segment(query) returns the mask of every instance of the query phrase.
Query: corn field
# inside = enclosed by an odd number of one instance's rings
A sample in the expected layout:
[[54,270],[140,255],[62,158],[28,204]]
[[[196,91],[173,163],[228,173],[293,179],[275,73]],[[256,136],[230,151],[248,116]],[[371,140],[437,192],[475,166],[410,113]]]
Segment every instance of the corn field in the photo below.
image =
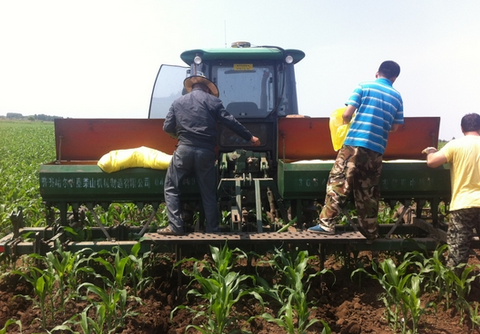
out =
[[[449,249],[444,245],[431,254],[416,252],[404,254],[383,254],[381,258],[352,257],[348,254],[332,254],[334,267],[343,261],[351,269],[322,269],[318,256],[294,249],[275,249],[267,254],[247,253],[239,249],[210,247],[210,252],[201,259],[191,258],[177,259],[171,254],[139,253],[140,243],[128,254],[120,248],[97,252],[87,249],[74,253],[65,250],[57,243],[57,248],[43,256],[31,254],[16,262],[0,262],[0,333],[122,333],[126,334],[137,333],[272,333],[313,334],[344,333],[372,315],[377,310],[364,302],[361,308],[352,307],[344,323],[340,320],[343,305],[350,305],[350,299],[359,304],[359,295],[373,295],[383,306],[380,316],[368,322],[368,332],[397,333],[479,333],[480,321],[478,298],[470,295],[473,288],[477,293],[480,268],[478,264],[456,268],[460,275],[444,265],[444,254]],[[24,222],[29,226],[44,226],[46,222],[38,181],[39,165],[55,161],[54,125],[48,122],[13,121],[1,120],[0,128],[0,238],[11,232],[10,215],[23,207]],[[144,219],[148,213],[127,205],[104,212],[102,223],[119,223]],[[437,326],[446,326],[446,331],[429,331],[433,320]],[[384,212],[386,222],[392,219],[390,212]],[[164,217],[158,216],[157,225],[165,222]],[[22,299],[29,307],[24,309]]]
[[55,153],[54,126],[52,122],[6,121],[0,121],[0,238],[11,232],[10,214],[17,211],[22,206],[25,220],[32,226],[40,226],[45,223],[45,216],[39,191],[38,173],[40,164],[54,161]]

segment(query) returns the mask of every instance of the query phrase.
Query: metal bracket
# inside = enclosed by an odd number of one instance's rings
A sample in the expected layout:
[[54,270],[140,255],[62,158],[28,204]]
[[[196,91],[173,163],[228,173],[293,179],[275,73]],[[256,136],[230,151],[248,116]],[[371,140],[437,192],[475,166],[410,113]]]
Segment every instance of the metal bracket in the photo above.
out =
[[[232,231],[236,231],[235,226],[236,223],[238,227],[240,227],[242,222],[241,213],[238,208],[238,206],[232,206],[231,209],[231,229]],[[236,229],[239,230],[240,230],[240,228]]]
[[94,210],[95,209],[92,209],[90,210],[97,224],[100,228],[106,237],[108,241],[112,241],[112,239],[107,231],[100,221],[98,217],[98,216]]
[[139,234],[139,236],[143,236],[145,232],[146,232],[154,218],[155,218],[157,210],[157,207],[154,206],[153,209],[153,211],[145,225],[143,227]]
[[233,228],[234,219],[238,219],[242,222],[242,215],[241,211],[242,205],[242,194],[241,196],[242,184],[251,187],[253,182],[255,197],[257,232],[263,232],[262,214],[261,191],[262,187],[271,192],[271,193],[277,200],[278,208],[283,219],[288,223],[288,216],[275,183],[272,178],[252,178],[251,174],[245,175],[244,173],[243,177],[231,178],[224,178],[220,180],[217,190],[225,186],[235,187],[235,205],[231,206],[232,222],[231,228]]
[[10,215],[10,219],[12,223],[13,227],[13,238],[17,239],[20,235],[20,229],[24,227],[23,212],[23,207],[18,207],[18,211],[16,213],[14,212],[13,211]]
[[403,222],[404,222],[404,216],[410,208],[409,206],[405,205],[404,205],[403,209],[399,217],[396,221],[394,225],[386,235],[385,238],[388,239],[389,239],[392,234],[397,227]]

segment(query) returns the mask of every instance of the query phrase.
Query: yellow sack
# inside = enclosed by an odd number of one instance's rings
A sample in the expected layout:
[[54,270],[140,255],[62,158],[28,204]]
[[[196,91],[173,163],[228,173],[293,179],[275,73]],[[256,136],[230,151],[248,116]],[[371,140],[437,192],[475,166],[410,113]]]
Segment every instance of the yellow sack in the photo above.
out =
[[[330,116],[329,127],[330,129],[332,142],[334,150],[337,151],[341,148],[351,125],[351,121],[347,124],[343,124],[343,120],[342,116],[344,111],[345,111],[346,107],[335,110]],[[353,114],[352,120],[354,116]]]
[[142,147],[131,149],[115,150],[106,154],[98,161],[97,165],[105,172],[109,173],[129,168],[140,167],[164,170],[168,168],[172,156],[157,150],[142,146]]

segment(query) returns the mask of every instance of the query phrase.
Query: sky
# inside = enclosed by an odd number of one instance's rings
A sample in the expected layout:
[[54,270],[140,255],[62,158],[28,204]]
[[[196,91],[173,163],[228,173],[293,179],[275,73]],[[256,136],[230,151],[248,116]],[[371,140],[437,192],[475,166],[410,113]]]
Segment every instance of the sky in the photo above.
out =
[[76,118],[147,118],[154,81],[161,64],[184,65],[179,56],[186,49],[228,47],[235,41],[248,41],[253,45],[270,45],[305,51],[306,57],[295,66],[300,114],[316,117],[327,117],[344,103],[359,82],[373,79],[380,63],[385,60],[395,60],[401,65],[401,73],[394,85],[403,95],[405,117],[441,116],[439,139],[447,140],[461,136],[460,121],[463,114],[480,111],[476,101],[480,94],[480,0],[258,0],[208,0],[204,1],[166,0],[0,0],[0,116],[14,111],[25,116],[42,114]]

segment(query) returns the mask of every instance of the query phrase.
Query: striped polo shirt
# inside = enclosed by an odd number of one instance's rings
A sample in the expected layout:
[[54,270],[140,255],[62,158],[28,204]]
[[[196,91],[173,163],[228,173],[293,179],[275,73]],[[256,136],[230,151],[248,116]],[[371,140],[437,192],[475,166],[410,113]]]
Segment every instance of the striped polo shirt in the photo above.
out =
[[382,154],[384,153],[386,146],[388,137],[392,124],[404,124],[403,111],[403,102],[400,93],[392,87],[391,81],[385,78],[379,78],[373,81],[362,83],[356,88],[345,105],[351,105],[357,108],[355,116],[345,140],[344,145],[363,147]]

